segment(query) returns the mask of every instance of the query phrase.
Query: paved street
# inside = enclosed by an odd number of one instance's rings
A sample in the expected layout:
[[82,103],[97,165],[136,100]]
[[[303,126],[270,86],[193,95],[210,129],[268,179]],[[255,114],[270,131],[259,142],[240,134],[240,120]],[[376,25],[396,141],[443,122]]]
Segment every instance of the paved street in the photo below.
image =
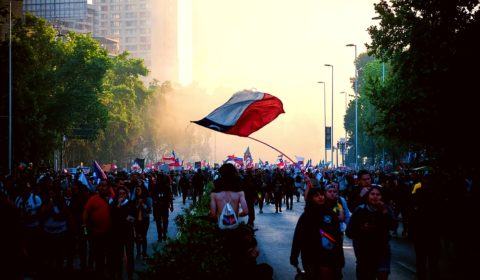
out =
[[[293,233],[297,221],[299,216],[303,211],[304,206],[303,197],[300,202],[294,202],[293,210],[286,210],[285,205],[282,209],[283,213],[275,213],[274,205],[265,205],[263,214],[258,214],[258,208],[256,208],[256,217],[255,224],[258,229],[256,236],[259,245],[260,255],[257,259],[259,263],[266,262],[274,268],[274,280],[293,279],[297,271],[289,263],[289,258]],[[394,238],[391,243],[392,245],[392,268],[391,279],[400,280],[415,279],[415,258],[413,246],[407,241],[401,238]],[[351,242],[347,237],[344,241],[344,248],[346,263],[344,270],[344,279],[355,279],[355,259]],[[174,237],[177,233],[174,222],[175,215],[183,212],[181,198],[177,197],[174,201],[174,211],[170,216],[169,237]],[[152,252],[154,246],[158,246],[155,222],[152,221],[148,232],[149,248]],[[136,266],[137,270],[146,268],[141,261],[137,261]],[[191,200],[187,200],[187,206],[191,204]]]
[[[259,229],[256,233],[261,253],[257,261],[269,263],[274,269],[274,280],[293,279],[296,273],[295,268],[289,264],[289,259],[292,239],[295,226],[300,215],[303,211],[305,205],[302,198],[300,203],[294,202],[293,211],[283,209],[283,213],[276,213],[273,205],[265,206],[263,214],[257,214],[256,219],[256,225]],[[392,240],[392,268],[391,279],[401,280],[414,279],[415,275],[414,255],[413,246],[406,242],[399,243],[395,240]],[[355,279],[355,258],[350,238],[345,238],[344,242],[345,266],[343,271],[344,279]],[[402,256],[394,255],[400,248]],[[400,256],[402,261],[397,261]]]

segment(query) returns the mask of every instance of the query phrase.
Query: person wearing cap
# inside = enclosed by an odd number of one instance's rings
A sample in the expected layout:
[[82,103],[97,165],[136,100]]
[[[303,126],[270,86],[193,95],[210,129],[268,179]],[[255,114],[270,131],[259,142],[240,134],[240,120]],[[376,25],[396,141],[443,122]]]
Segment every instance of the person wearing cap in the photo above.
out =
[[391,207],[383,202],[381,185],[371,185],[365,193],[365,202],[359,205],[354,211],[347,226],[346,233],[347,237],[353,240],[353,246],[356,259],[356,273],[357,279],[372,279],[387,280],[390,272],[390,261],[391,255],[389,242],[390,238],[390,230],[395,228],[397,222],[393,214]]

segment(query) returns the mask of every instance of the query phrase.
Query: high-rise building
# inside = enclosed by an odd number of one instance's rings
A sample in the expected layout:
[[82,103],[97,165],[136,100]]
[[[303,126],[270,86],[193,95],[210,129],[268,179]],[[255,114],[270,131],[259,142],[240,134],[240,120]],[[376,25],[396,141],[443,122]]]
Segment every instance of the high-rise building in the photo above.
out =
[[153,30],[152,35],[152,51],[151,76],[161,81],[171,81],[175,83],[179,81],[179,29],[178,25],[179,15],[179,0],[155,0],[153,5],[152,14],[152,26]]
[[89,4],[86,11],[85,17],[81,18],[70,18],[60,19],[56,20],[56,22],[62,30],[60,31],[62,34],[66,31],[72,31],[78,33],[94,33],[94,29],[98,22],[98,12],[93,6]]
[[98,7],[87,3],[87,0],[23,0],[23,12],[28,12],[38,17],[44,18],[48,21],[57,29],[59,34],[65,34],[69,31],[86,34],[87,33],[94,35],[94,37],[111,55],[115,55],[119,53],[119,41],[112,38],[96,36],[94,34],[99,25],[99,16]]
[[78,33],[93,33],[93,30],[97,16],[96,11],[92,6],[87,4],[87,0],[23,0],[23,11],[31,13],[34,15],[45,19],[53,25],[57,29],[60,34],[64,34],[69,31],[72,31]]
[[151,64],[151,34],[152,30],[151,25],[151,4],[152,0],[93,0],[92,4],[97,9],[99,17],[99,21],[94,31],[95,36],[105,37],[113,39],[119,42],[120,52],[127,51],[134,57],[143,59],[148,68]]
[[93,0],[93,5],[98,10],[99,21],[94,30],[94,35],[104,37],[110,38],[119,42],[119,52],[128,51],[132,57],[143,59],[146,65],[151,71],[151,77],[162,81],[169,80],[174,82],[178,80],[177,35],[177,0]]
[[103,38],[102,44],[109,45],[109,52],[113,54],[128,51],[131,57],[143,59],[146,65],[151,71],[150,77],[162,81],[178,82],[179,73],[178,48],[178,0],[91,0],[92,4],[88,4],[86,0],[23,0],[23,12],[27,11],[52,23],[61,35],[69,31],[80,33],[92,33],[94,38]]
[[43,18],[50,22],[57,20],[62,20],[83,19],[86,17],[87,9],[87,0],[23,0],[23,8],[24,12],[28,11],[38,17]]

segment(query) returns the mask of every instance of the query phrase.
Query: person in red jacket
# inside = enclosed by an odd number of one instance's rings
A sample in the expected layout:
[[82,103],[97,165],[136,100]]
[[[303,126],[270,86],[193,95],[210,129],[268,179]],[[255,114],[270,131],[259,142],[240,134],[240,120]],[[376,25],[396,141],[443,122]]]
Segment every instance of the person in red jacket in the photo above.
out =
[[83,215],[83,227],[88,235],[90,248],[94,263],[94,270],[100,278],[105,273],[106,265],[106,259],[110,257],[110,236],[112,224],[109,207],[110,189],[107,180],[102,180],[97,187],[97,193],[89,198],[84,208]]

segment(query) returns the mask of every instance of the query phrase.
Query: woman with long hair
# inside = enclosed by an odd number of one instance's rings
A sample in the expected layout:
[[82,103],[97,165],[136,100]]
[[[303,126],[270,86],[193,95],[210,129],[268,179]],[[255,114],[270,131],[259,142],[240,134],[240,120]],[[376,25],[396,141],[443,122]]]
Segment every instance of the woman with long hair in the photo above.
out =
[[341,234],[339,224],[338,216],[326,203],[325,195],[324,191],[318,188],[311,188],[307,194],[305,210],[300,217],[297,223],[294,234],[290,258],[290,263],[298,269],[298,258],[301,254],[302,263],[307,279],[339,279],[339,275],[337,272],[343,267],[343,251]]

